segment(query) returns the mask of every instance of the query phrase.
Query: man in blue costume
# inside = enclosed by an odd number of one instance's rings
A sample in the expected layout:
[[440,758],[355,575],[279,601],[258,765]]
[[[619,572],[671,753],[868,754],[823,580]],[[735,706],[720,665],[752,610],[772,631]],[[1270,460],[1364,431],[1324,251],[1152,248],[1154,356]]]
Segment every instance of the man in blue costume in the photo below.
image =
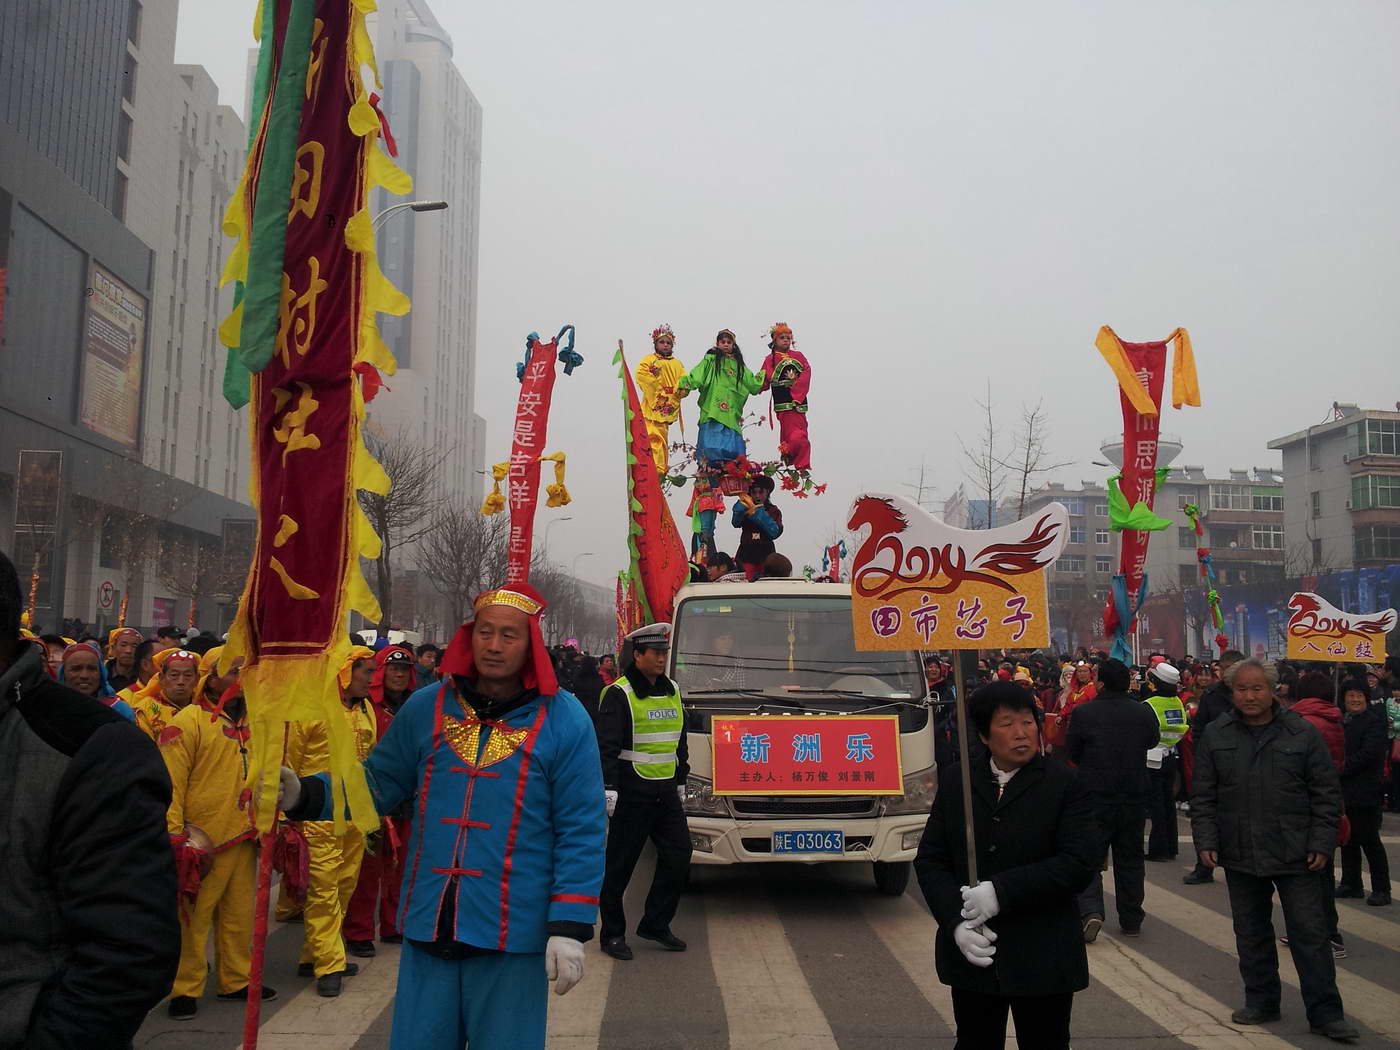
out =
[[[381,815],[412,799],[413,823],[406,849],[399,918],[406,943],[401,958],[390,1050],[459,1050],[469,1047],[542,1048],[545,1044],[548,981],[563,995],[583,977],[583,944],[592,937],[603,873],[606,819],[599,753],[591,718],[573,695],[560,690],[538,625],[546,603],[529,585],[514,585],[485,593],[475,601],[475,620],[463,625],[442,658],[443,680],[419,690],[408,700],[363,764],[368,783]],[[283,768],[281,801],[289,819],[327,819],[333,809],[327,776],[299,778]]]

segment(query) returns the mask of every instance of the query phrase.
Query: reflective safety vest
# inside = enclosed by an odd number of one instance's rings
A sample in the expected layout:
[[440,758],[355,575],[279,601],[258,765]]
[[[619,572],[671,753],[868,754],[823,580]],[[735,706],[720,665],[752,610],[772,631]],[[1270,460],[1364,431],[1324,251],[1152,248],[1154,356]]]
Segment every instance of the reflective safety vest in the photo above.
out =
[[1156,715],[1160,729],[1159,747],[1174,748],[1189,729],[1185,706],[1179,697],[1153,695],[1146,700]]
[[624,674],[611,687],[621,690],[626,698],[632,715],[632,748],[620,751],[620,759],[633,763],[634,770],[639,777],[650,780],[666,780],[674,777],[677,769],[676,753],[684,726],[682,707],[679,692],[675,690],[668,696],[638,697]]

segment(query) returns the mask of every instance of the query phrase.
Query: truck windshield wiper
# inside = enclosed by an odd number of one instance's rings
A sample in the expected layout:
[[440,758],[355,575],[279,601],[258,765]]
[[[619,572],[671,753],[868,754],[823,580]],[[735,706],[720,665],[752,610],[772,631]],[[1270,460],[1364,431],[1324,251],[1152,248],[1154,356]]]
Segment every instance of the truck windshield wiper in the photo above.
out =
[[711,696],[726,696],[763,697],[767,695],[762,689],[748,688],[720,688],[716,689],[692,690],[683,690],[684,697]]

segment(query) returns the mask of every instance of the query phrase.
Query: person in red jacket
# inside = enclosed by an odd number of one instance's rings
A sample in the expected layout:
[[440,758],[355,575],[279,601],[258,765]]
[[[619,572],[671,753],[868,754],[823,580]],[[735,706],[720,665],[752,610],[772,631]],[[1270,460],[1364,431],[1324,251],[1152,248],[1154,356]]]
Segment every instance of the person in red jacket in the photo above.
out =
[[[1345,737],[1341,712],[1336,705],[1333,683],[1329,676],[1311,671],[1299,679],[1296,699],[1291,705],[1292,710],[1307,720],[1322,736],[1335,768],[1340,772],[1345,764]],[[1324,895],[1334,958],[1341,959],[1347,957],[1343,938],[1339,931],[1335,899],[1335,866],[1333,858],[1329,857],[1327,867],[1319,875],[1327,882],[1327,891]],[[1348,836],[1348,828],[1344,817],[1338,838],[1338,845],[1344,844]]]
[[[381,830],[370,836],[355,889],[347,909],[342,929],[348,954],[361,959],[376,955],[374,940],[377,911],[380,942],[402,943],[398,917],[400,884],[402,880],[402,846],[408,841],[409,813],[405,812],[385,818]],[[376,655],[369,699],[376,723],[376,739],[383,739],[396,713],[413,692],[415,684],[415,656],[413,650],[402,644],[382,648]]]

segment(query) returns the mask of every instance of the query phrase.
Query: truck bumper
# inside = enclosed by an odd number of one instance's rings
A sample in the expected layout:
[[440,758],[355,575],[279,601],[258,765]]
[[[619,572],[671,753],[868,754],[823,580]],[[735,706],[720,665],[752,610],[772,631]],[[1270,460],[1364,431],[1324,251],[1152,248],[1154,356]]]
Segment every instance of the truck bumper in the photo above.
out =
[[[737,863],[792,862],[811,864],[849,861],[868,862],[891,862],[912,861],[917,851],[917,844],[928,818],[925,813],[864,820],[834,821],[826,819],[739,820],[691,815],[687,817],[693,850],[691,862],[696,864],[728,865]],[[774,831],[799,831],[820,831],[839,830],[845,833],[845,854],[825,853],[801,854],[771,852]]]

